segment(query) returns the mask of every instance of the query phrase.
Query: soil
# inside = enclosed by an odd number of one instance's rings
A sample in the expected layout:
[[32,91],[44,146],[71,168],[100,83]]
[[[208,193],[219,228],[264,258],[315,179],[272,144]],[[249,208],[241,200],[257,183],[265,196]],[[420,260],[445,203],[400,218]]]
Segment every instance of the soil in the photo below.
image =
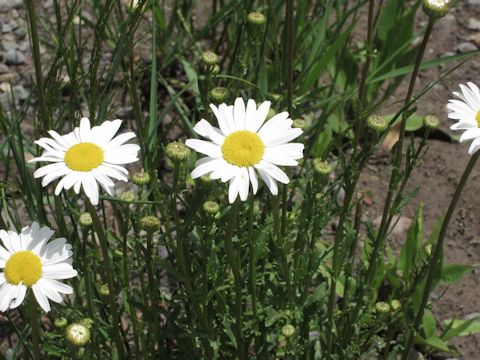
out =
[[[425,233],[429,234],[435,221],[446,211],[456,185],[469,159],[468,146],[447,141],[431,140],[429,150],[422,163],[412,176],[409,185],[410,190],[421,184],[421,189],[417,198],[404,211],[403,215],[407,218],[413,218],[418,203],[425,203],[424,211]],[[447,262],[469,264],[477,267],[480,262],[480,224],[476,217],[480,211],[480,163],[473,171],[451,223],[446,240],[445,256]],[[20,85],[31,92],[30,76],[34,76],[33,65],[25,31],[14,31],[5,33],[3,26],[13,20],[17,22],[18,28],[26,30],[25,13],[20,1],[11,1],[20,4],[6,12],[0,12],[0,28],[3,32],[0,41],[2,48],[0,55],[0,101],[5,100],[9,81],[15,86]],[[426,53],[426,59],[434,59],[447,55],[451,55],[465,48],[467,43],[476,49],[480,44],[480,28],[473,30],[471,19],[480,21],[480,1],[476,0],[460,1],[456,9],[435,25],[433,36]],[[436,303],[434,309],[437,316],[440,320],[448,319],[453,317],[461,319],[480,311],[480,279],[477,269],[450,287]],[[472,59],[435,87],[418,103],[418,114],[436,114],[442,121],[441,131],[445,134],[451,134],[445,106],[453,91],[457,90],[458,84],[470,81],[478,81],[480,70],[480,57]],[[362,191],[370,191],[374,194],[372,205],[366,208],[368,216],[373,220],[380,216],[389,177],[388,161],[389,153],[381,149],[371,161],[361,179],[358,189]],[[453,355],[459,359],[479,359],[480,335],[475,335],[453,341],[462,355]],[[447,65],[426,71],[422,71],[417,83],[416,90],[423,88],[431,81],[438,78],[441,72],[453,65]],[[26,56],[26,62],[16,65],[9,65],[5,60],[6,48],[14,46]],[[425,25],[426,18],[419,14],[419,26]],[[404,233],[397,234],[396,241],[404,240]],[[405,94],[405,85],[397,94]],[[392,97],[392,103],[402,97]],[[447,136],[433,136],[439,138],[448,139]],[[445,289],[441,289],[436,295],[442,294]]]

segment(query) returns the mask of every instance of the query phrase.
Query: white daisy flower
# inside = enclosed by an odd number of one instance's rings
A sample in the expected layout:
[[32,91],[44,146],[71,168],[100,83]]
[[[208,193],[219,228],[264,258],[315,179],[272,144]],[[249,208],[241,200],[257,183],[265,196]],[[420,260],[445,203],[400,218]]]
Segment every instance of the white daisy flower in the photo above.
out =
[[469,149],[470,156],[480,149],[480,91],[477,85],[469,81],[468,86],[460,84],[461,93],[457,92],[452,93],[461,100],[451,99],[446,107],[451,111],[448,116],[451,119],[459,121],[449,128],[455,130],[465,130],[460,138],[460,142],[474,139]]
[[249,99],[246,106],[242,98],[237,98],[233,106],[222,104],[217,108],[214,104],[209,105],[218,120],[219,128],[214,127],[207,121],[203,119],[195,125],[194,130],[200,135],[212,141],[192,139],[186,141],[187,146],[208,156],[197,160],[196,167],[191,174],[193,179],[209,174],[212,179],[219,179],[223,182],[229,181],[229,202],[233,203],[239,194],[241,201],[247,200],[250,184],[254,195],[258,189],[257,171],[273,195],[278,195],[277,181],[285,184],[289,183],[289,177],[276,165],[291,166],[299,165],[297,160],[303,157],[304,144],[298,143],[288,143],[302,134],[302,130],[298,128],[292,128],[292,122],[287,111],[277,114],[264,124],[270,107],[270,102],[264,102],[257,108],[255,100]]
[[62,294],[72,294],[74,289],[57,280],[68,279],[77,276],[77,272],[72,266],[72,256],[71,245],[66,243],[66,238],[57,238],[47,244],[54,232],[46,226],[41,228],[35,221],[31,226],[23,228],[20,234],[10,231],[0,230],[0,238],[3,244],[0,248],[0,269],[4,269],[0,274],[0,311],[5,312],[8,308],[14,309],[22,303],[25,297],[27,288],[31,288],[38,303],[45,312],[50,311],[49,299],[58,303],[62,303]]
[[35,171],[34,178],[43,177],[42,186],[46,186],[53,181],[62,177],[55,188],[55,195],[59,194],[63,188],[67,190],[73,187],[74,191],[78,194],[81,186],[93,205],[98,205],[99,195],[98,183],[110,196],[114,194],[114,183],[111,178],[127,182],[128,171],[121,165],[138,161],[139,146],[135,144],[123,144],[136,136],[132,131],[114,137],[121,125],[121,120],[106,121],[99,126],[90,127],[90,122],[88,118],[82,118],[78,127],[68,134],[62,136],[52,130],[48,132],[52,138],[42,138],[34,142],[45,150],[41,156],[30,160],[30,162],[45,161],[54,163],[42,167]]

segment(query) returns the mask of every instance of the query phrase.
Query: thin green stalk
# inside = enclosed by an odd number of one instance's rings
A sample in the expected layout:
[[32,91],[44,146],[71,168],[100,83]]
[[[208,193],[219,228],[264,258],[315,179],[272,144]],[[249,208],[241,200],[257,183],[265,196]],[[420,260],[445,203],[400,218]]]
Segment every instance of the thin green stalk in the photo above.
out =
[[[290,118],[293,116],[293,75],[294,63],[293,65],[294,57],[294,0],[287,0],[286,12],[287,42],[287,74],[286,78],[287,90],[287,107]],[[282,237],[284,237],[286,233],[287,200],[287,192],[288,186],[284,183],[282,186],[282,205],[281,228]]]
[[232,239],[236,223],[239,205],[239,201],[236,199],[230,210],[227,228],[225,234],[225,248],[232,272],[234,276],[235,286],[235,334],[237,343],[238,355],[239,359],[245,359],[246,351],[245,353],[244,341],[242,335],[242,319],[243,315],[242,292],[242,279],[240,269],[240,261],[238,253],[235,250]]
[[38,34],[37,23],[37,18],[34,4],[34,0],[25,0],[26,7],[28,15],[28,19],[30,27],[32,52],[33,61],[34,61],[36,84],[38,90],[37,95],[39,103],[39,112],[42,125],[41,131],[43,132],[51,128],[49,122],[44,95],[45,95],[42,75],[41,60],[39,46],[40,42]]
[[102,253],[106,278],[109,291],[108,297],[112,319],[111,329],[118,353],[119,359],[126,359],[125,348],[122,340],[120,316],[118,305],[115,298],[116,291],[115,286],[113,269],[109,254],[109,248],[108,241],[103,229],[97,213],[94,207],[87,198],[85,202],[87,209],[91,216],[93,221],[93,227],[98,237]]
[[[378,254],[381,248],[390,224],[388,220],[398,179],[399,171],[402,162],[403,154],[403,146],[405,134],[405,130],[407,118],[406,113],[407,109],[404,110],[402,117],[399,141],[396,145],[388,191],[384,207],[382,218],[377,237],[374,244],[370,259],[366,277],[366,283],[370,284],[373,279],[376,270]],[[423,56],[429,39],[433,29],[434,20],[430,18],[419,52],[417,56],[413,73],[410,82],[405,101],[405,105],[410,103]]]
[[[254,320],[255,332],[259,332],[259,322],[257,308],[257,300],[256,277],[256,243],[253,238],[253,231],[254,209],[254,197],[250,195],[248,202],[248,224],[247,226],[248,230],[248,234],[247,241],[249,248],[249,283],[252,307],[252,311]],[[260,344],[258,342],[258,338],[259,337],[255,336],[255,353],[258,349]]]
[[38,320],[39,315],[37,309],[36,301],[34,297],[33,291],[29,291],[29,297],[28,302],[31,331],[33,350],[34,359],[39,360],[42,358],[40,350],[40,332]]
[[445,239],[446,233],[458,201],[469,177],[480,155],[480,151],[477,151],[471,158],[465,170],[453,196],[442,224],[438,240],[435,245],[432,258],[429,266],[427,278],[420,306],[413,325],[408,331],[407,339],[403,354],[402,359],[406,360],[407,359],[413,344],[415,334],[423,318],[425,308],[428,302],[429,296],[433,286],[434,278],[437,274],[438,266],[440,261]]

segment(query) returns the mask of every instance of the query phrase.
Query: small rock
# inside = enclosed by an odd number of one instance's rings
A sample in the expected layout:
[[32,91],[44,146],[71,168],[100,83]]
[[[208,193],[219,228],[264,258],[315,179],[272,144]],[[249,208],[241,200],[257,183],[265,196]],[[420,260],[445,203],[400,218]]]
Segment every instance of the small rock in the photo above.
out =
[[9,67],[6,65],[2,63],[0,63],[0,74],[8,73],[9,71]]
[[475,45],[480,46],[480,32],[479,32],[475,34],[470,36],[469,40],[475,43]]
[[468,0],[468,4],[471,5],[480,5],[480,0]]
[[24,101],[25,100],[29,97],[29,92],[22,86],[24,85],[17,85],[12,88],[16,100]]
[[467,42],[463,42],[465,43],[462,43],[457,46],[457,50],[461,53],[465,53],[478,50],[477,49],[477,48],[474,44]]
[[4,24],[2,27],[2,32],[5,33],[9,33],[13,31],[13,27],[9,24]]
[[13,10],[11,9],[19,8],[23,6],[23,1],[21,0],[0,0],[0,12],[7,12]]
[[8,65],[20,65],[25,63],[26,59],[25,55],[19,51],[15,49],[11,49],[6,52],[4,56],[5,62]]
[[480,313],[478,312],[475,312],[471,313],[465,316],[464,320],[469,320],[473,319],[478,318],[480,319]]
[[474,18],[470,18],[467,24],[467,28],[470,30],[480,31],[480,20],[478,20]]
[[0,91],[3,92],[7,93],[11,91],[11,85],[8,83],[0,83]]

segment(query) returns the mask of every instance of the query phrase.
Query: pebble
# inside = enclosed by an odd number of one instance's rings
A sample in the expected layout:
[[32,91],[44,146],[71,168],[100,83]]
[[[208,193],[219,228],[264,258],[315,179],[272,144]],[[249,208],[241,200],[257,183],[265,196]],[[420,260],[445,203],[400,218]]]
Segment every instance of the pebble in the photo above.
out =
[[26,59],[25,55],[21,52],[15,49],[11,49],[6,52],[4,56],[5,62],[8,65],[20,65],[25,63]]
[[23,6],[23,0],[0,0],[0,12],[7,12],[13,10],[11,9],[19,8]]
[[13,31],[13,29],[12,25],[7,23],[2,26],[2,32],[5,33],[9,33]]
[[471,5],[480,5],[480,0],[468,0],[468,4]]
[[467,24],[467,28],[470,30],[474,30],[479,31],[480,29],[480,20],[478,20],[475,18],[470,18]]
[[461,53],[464,53],[473,51],[477,50],[477,47],[473,44],[469,42],[463,42],[457,46],[457,50]]
[[4,74],[9,72],[9,67],[6,65],[2,63],[0,63],[0,74]]

